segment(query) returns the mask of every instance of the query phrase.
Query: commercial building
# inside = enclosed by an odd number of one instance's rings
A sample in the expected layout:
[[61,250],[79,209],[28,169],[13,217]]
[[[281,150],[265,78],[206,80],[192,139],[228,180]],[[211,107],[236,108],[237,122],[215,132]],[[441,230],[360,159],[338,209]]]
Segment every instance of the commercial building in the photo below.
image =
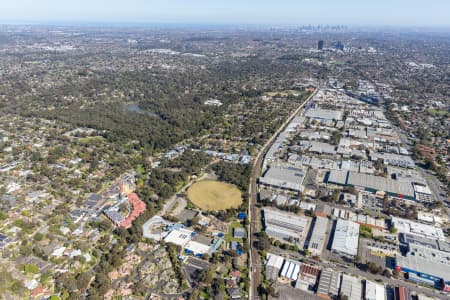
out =
[[309,220],[307,218],[273,209],[269,208],[264,208],[264,216],[265,230],[268,235],[277,239],[289,241],[297,243],[303,243],[307,233]]
[[384,286],[385,285],[378,284],[374,282],[367,280],[365,282],[365,300],[384,300],[387,298],[386,295],[386,290]]
[[189,240],[191,241],[188,241],[184,248],[184,252],[188,254],[192,254],[197,256],[201,256],[205,254],[209,254],[210,249],[210,245],[209,245],[199,242],[193,240]]
[[317,267],[310,265],[304,264],[304,262],[301,266],[295,288],[305,290],[314,290],[320,273],[320,269]]
[[357,223],[348,220],[338,219],[336,223],[336,227],[334,232],[334,236],[331,249],[338,252],[351,256],[356,256],[358,251],[358,247],[359,229],[360,225]]
[[448,241],[444,240],[438,240],[433,238],[429,238],[408,233],[400,233],[399,236],[399,240],[402,244],[406,245],[408,249],[410,249],[414,246],[420,246],[431,249],[439,250],[445,252],[450,252],[450,244]]
[[186,254],[191,254],[197,256],[202,256],[205,254],[212,255],[221,245],[224,239],[220,238],[213,240],[207,237],[200,235],[193,231],[183,228],[176,227],[178,228],[172,230],[163,240],[167,243],[171,243],[179,246],[183,248]]
[[159,216],[154,216],[145,222],[142,226],[143,237],[159,241],[168,235],[169,231],[167,228],[168,226],[173,225],[173,223],[166,220]]
[[317,295],[322,298],[327,299],[335,299],[338,297],[341,284],[342,273],[331,269],[324,269],[321,273],[320,279],[317,291]]
[[186,245],[191,239],[194,234],[194,231],[182,228],[178,229],[176,229],[171,231],[163,240],[167,243],[171,243],[180,246],[184,248]]
[[312,255],[315,255],[320,256],[322,252],[326,237],[326,232],[328,224],[328,219],[323,217],[319,216],[315,218],[313,230],[312,231],[311,236],[308,242],[308,249]]
[[304,115],[312,119],[327,120],[334,120],[339,121],[337,120],[342,120],[343,114],[343,112],[341,111],[332,110],[319,108],[311,108],[306,111]]
[[410,156],[398,155],[399,154],[386,153],[370,152],[370,154],[369,155],[372,161],[376,161],[379,159],[381,159],[385,165],[397,166],[405,168],[409,168],[411,169],[415,168],[415,164],[411,157]]
[[403,286],[399,286],[394,288],[394,300],[409,300],[411,299],[409,291],[404,287]]
[[382,230],[386,229],[386,224],[385,219],[381,218],[377,219],[368,215],[354,213],[353,211],[337,207],[332,209],[333,215],[337,218],[339,218],[352,221],[357,223],[361,225],[365,225],[376,229]]
[[433,226],[412,221],[413,220],[404,219],[396,217],[391,217],[391,225],[396,228],[399,233],[407,233],[439,240],[446,241],[446,238],[442,229],[437,227]]
[[325,154],[332,155],[336,154],[336,146],[334,145],[322,142],[314,141],[300,141],[300,146],[303,150],[319,154]]
[[233,229],[233,237],[236,238],[244,238],[246,237],[246,233],[245,228],[241,227],[237,227]]
[[362,286],[361,282],[358,278],[351,276],[347,274],[343,274],[342,279],[340,294],[347,296],[348,300],[361,300],[362,298]]
[[319,40],[318,43],[318,50],[323,50],[324,42],[323,40]]
[[280,276],[288,279],[293,281],[297,280],[297,279],[299,275],[300,269],[302,265],[303,264],[297,261],[285,260],[283,267],[281,271]]
[[303,191],[303,187],[302,184],[305,178],[306,174],[306,170],[301,168],[291,167],[284,167],[272,166],[265,172],[264,176],[259,178],[259,183],[263,185],[271,187],[299,192]]
[[380,191],[385,192],[390,196],[402,199],[415,200],[415,191],[412,182],[402,181],[398,181],[394,179],[378,176],[350,171],[335,170],[331,170],[328,175],[328,183],[346,186],[352,186],[370,192],[375,193]]
[[442,251],[438,249],[429,248],[425,245],[411,244],[410,242],[408,251],[405,256],[396,256],[396,271],[407,273],[407,279],[414,281],[440,289],[447,291],[450,291],[450,252]]
[[271,280],[274,282],[276,281],[279,275],[279,274],[284,262],[284,258],[280,256],[273,254],[268,253],[266,256],[265,274],[267,279]]

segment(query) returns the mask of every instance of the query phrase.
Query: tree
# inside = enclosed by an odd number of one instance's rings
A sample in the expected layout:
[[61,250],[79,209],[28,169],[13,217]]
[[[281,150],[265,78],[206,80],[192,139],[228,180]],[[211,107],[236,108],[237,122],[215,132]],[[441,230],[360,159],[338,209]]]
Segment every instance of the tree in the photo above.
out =
[[199,282],[203,283],[203,284],[207,285],[211,284],[212,281],[214,277],[214,270],[211,268],[206,268],[201,271],[199,275]]
[[90,275],[86,272],[81,272],[76,276],[76,280],[77,288],[80,290],[85,290],[88,286],[91,280],[92,276]]

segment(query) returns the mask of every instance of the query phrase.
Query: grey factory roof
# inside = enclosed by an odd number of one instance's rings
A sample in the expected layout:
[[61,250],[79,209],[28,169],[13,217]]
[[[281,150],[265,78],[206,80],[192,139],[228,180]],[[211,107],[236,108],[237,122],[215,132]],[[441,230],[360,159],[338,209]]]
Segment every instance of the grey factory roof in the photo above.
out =
[[436,239],[432,239],[425,237],[412,234],[408,233],[400,232],[399,237],[401,242],[406,244],[419,245],[425,247],[427,247],[433,249],[439,249],[439,247]]
[[332,246],[332,250],[344,253],[352,256],[356,256],[358,251],[359,226],[359,224],[348,220],[338,219],[336,225]]
[[245,238],[246,234],[245,228],[239,227],[237,227],[233,229],[233,237],[238,238]]
[[414,162],[410,156],[401,155],[390,153],[379,153],[371,151],[369,155],[372,161],[375,161],[379,159],[382,159],[385,164],[404,167],[410,168],[414,168],[415,167],[415,163]]
[[322,142],[314,141],[310,141],[302,140],[301,142],[300,140],[300,145],[302,148],[311,152],[323,154],[335,154],[336,152],[336,146],[334,145]]
[[297,191],[302,191],[303,189],[302,183],[306,175],[306,171],[304,169],[291,167],[270,167],[266,172],[263,177],[258,178],[261,184],[273,186],[279,188],[292,190]]
[[319,293],[321,294],[333,296],[337,296],[339,294],[339,290],[341,282],[341,277],[342,273],[331,269],[324,269],[321,273],[320,279],[317,291],[318,295]]
[[305,114],[306,117],[319,119],[332,120],[342,120],[342,111],[337,111],[325,109],[317,108],[311,108],[306,111]]
[[342,185],[345,185],[347,182],[348,171],[344,170],[331,170],[328,177],[328,182],[331,183]]
[[372,189],[377,190],[399,194],[407,196],[414,197],[414,189],[411,183],[405,182],[401,182],[388,178],[373,175],[354,172],[350,171],[347,180],[347,184],[355,186],[361,186]]
[[328,222],[328,218],[320,217],[319,216],[315,218],[315,222],[314,226],[308,245],[308,250],[310,250],[313,254],[317,254],[317,255],[321,253],[325,239]]
[[[423,253],[419,253],[412,251],[405,256],[397,256],[397,265],[403,267],[423,273],[431,275],[442,278],[448,281],[450,278],[450,262],[448,256],[444,258],[444,252],[440,251],[442,254],[440,262],[436,258],[432,259],[431,250],[429,255]],[[432,252],[436,255],[436,251]],[[443,263],[444,260],[447,263]],[[414,255],[411,254],[414,253]]]
[[399,181],[392,179],[374,175],[349,171],[350,172],[345,171],[331,170],[328,178],[328,182],[343,185],[349,185],[362,187],[367,188],[378,191],[383,191],[406,196],[414,198],[414,194],[415,195],[413,186],[411,182],[403,181]]
[[268,208],[264,208],[264,220],[267,234],[274,237],[279,238],[287,238],[291,237],[293,238],[302,239],[306,235],[306,231],[308,224],[308,219],[300,216],[276,210]]

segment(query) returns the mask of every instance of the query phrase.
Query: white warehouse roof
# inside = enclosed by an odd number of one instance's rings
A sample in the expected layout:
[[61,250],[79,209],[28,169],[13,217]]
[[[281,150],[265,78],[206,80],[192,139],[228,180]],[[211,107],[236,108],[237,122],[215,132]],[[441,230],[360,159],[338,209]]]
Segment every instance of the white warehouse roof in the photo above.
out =
[[385,288],[383,285],[372,282],[373,281],[366,280],[365,285],[365,299],[368,300],[385,300],[386,298],[386,293]]
[[283,268],[281,272],[281,276],[287,278],[288,278],[291,280],[297,280],[300,270],[301,263],[299,262],[295,262],[287,260],[286,261]]
[[185,249],[187,249],[193,252],[195,255],[200,254],[205,254],[209,252],[210,248],[210,246],[194,241],[191,240],[186,244]]
[[284,258],[280,256],[273,254],[268,253],[267,256],[267,261],[266,265],[272,267],[279,269],[281,269],[282,266],[284,261]]
[[336,225],[332,246],[332,250],[344,253],[352,256],[356,256],[358,251],[359,224],[348,220],[338,219]]
[[428,225],[416,222],[406,219],[396,217],[392,217],[391,222],[394,227],[400,232],[405,233],[410,233],[416,235],[432,238],[445,241],[446,239],[442,229],[435,226]]
[[165,242],[174,244],[183,247],[191,240],[193,231],[185,229],[178,229],[170,232],[165,238]]

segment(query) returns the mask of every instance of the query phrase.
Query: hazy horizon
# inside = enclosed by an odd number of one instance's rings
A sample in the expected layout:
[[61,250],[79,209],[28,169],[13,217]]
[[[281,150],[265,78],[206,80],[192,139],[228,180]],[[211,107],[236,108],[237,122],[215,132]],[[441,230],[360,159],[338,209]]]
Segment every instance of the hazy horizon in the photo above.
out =
[[417,0],[380,1],[367,3],[358,0],[336,1],[327,0],[311,1],[302,1],[286,0],[282,1],[252,0],[244,1],[230,0],[225,3],[202,0],[183,1],[179,0],[166,1],[154,0],[129,0],[125,2],[118,0],[86,0],[72,1],[42,0],[38,1],[28,0],[16,0],[3,4],[0,13],[0,24],[57,24],[62,23],[81,24],[85,23],[100,24],[108,23],[113,24],[169,24],[250,25],[329,25],[415,27],[450,27],[450,1],[436,0],[432,5],[428,2]]

